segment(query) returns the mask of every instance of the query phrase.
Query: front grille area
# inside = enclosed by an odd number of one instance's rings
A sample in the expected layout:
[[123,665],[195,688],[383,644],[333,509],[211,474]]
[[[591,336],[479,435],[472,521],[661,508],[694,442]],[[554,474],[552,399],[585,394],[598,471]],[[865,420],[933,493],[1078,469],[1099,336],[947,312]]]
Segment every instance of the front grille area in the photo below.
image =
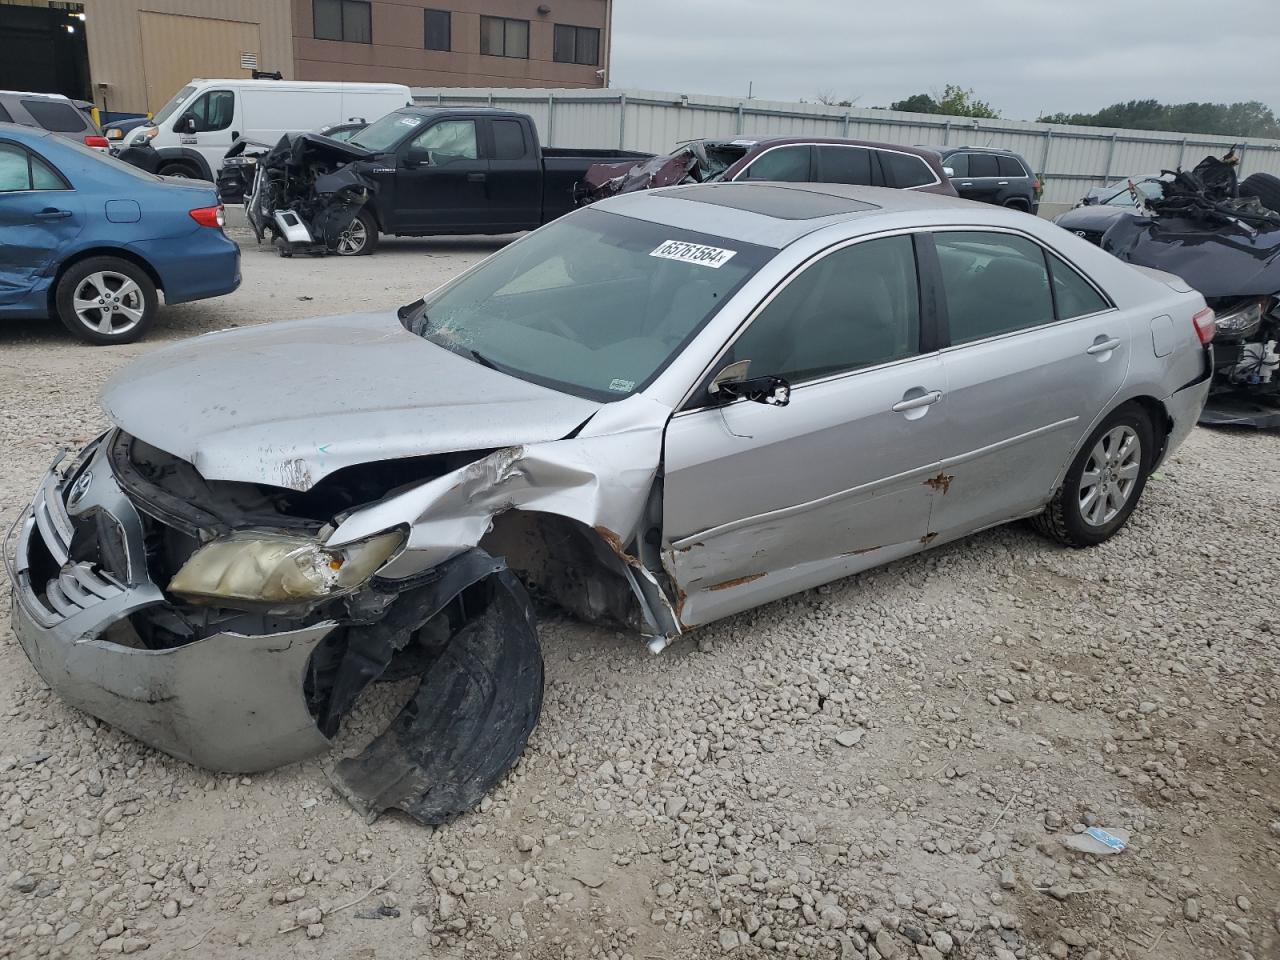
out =
[[[124,580],[103,569],[98,560],[98,539],[94,534],[100,526],[99,517],[84,517],[75,522],[68,513],[57,485],[48,481],[41,489],[32,505],[32,519],[27,546],[27,566],[23,575],[29,589],[40,606],[40,619],[49,626],[75,615],[104,600],[119,596],[124,590]],[[113,518],[102,517],[107,526],[119,528]],[[77,525],[89,527],[77,537]]]

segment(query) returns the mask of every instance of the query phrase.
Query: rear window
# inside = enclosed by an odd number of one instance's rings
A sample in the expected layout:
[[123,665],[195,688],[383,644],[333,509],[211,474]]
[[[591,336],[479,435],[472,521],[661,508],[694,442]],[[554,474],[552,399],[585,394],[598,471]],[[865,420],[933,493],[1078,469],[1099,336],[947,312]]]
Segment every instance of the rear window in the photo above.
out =
[[880,159],[888,185],[902,189],[927,185],[936,182],[936,178],[931,168],[919,156],[887,151],[880,151]]
[[1023,177],[1028,174],[1017,158],[1009,156],[997,156],[999,175],[1003,177]]
[[64,102],[31,99],[20,101],[22,105],[41,127],[52,132],[79,132],[85,129],[86,125],[83,115],[73,106]]
[[995,177],[999,175],[999,168],[996,156],[987,154],[968,154],[969,168],[968,176],[977,178],[984,177]]
[[515,120],[495,120],[491,123],[494,142],[494,159],[501,160],[511,160],[523,158],[526,152],[525,140],[522,124]]

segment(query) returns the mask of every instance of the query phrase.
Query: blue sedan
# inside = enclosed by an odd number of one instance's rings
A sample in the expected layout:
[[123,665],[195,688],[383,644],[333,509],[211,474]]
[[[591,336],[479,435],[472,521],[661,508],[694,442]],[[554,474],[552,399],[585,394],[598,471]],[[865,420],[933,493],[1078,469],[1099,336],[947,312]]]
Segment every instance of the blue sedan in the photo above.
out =
[[127,343],[141,337],[155,320],[162,290],[166,305],[229,294],[240,285],[239,247],[223,233],[223,211],[212,186],[161,178],[47,132],[0,122],[0,318],[57,318],[75,335],[93,344]]

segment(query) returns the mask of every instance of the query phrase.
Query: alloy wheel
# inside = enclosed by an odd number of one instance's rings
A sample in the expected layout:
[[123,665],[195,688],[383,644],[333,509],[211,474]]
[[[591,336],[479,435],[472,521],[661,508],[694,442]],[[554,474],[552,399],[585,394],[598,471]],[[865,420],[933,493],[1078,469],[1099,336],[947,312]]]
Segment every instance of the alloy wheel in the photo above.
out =
[[364,248],[368,240],[368,235],[364,222],[356,217],[339,236],[337,247],[337,251],[340,255],[351,256],[359,254]]
[[146,308],[146,302],[143,292],[136,282],[126,275],[112,271],[100,271],[88,275],[77,287],[73,296],[73,308],[79,321],[87,328],[105,336],[116,336],[127,333],[142,321]]
[[1098,440],[1090,454],[1079,483],[1079,500],[1080,514],[1086,523],[1095,527],[1103,526],[1115,518],[1129,501],[1140,476],[1142,459],[1141,441],[1135,429],[1123,424],[1107,432]]

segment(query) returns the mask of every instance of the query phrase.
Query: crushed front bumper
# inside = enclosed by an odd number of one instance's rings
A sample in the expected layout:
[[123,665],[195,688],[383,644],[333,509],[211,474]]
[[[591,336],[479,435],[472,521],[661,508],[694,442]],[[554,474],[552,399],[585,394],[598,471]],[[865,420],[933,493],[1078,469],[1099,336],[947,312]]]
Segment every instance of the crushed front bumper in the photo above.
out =
[[[56,462],[44,478],[34,501],[10,531],[3,550],[13,588],[12,624],[19,643],[44,681],[69,703],[178,758],[215,771],[254,772],[306,758],[329,748],[305,702],[303,681],[311,652],[338,624],[327,622],[288,632],[254,636],[222,632],[176,648],[156,650],[139,646],[129,620],[133,613],[165,602],[162,590],[148,579],[140,516],[116,483],[105,456],[106,445],[98,441],[64,472]],[[76,562],[70,557],[77,526],[91,517],[102,537],[114,540],[110,560],[103,563]]]

